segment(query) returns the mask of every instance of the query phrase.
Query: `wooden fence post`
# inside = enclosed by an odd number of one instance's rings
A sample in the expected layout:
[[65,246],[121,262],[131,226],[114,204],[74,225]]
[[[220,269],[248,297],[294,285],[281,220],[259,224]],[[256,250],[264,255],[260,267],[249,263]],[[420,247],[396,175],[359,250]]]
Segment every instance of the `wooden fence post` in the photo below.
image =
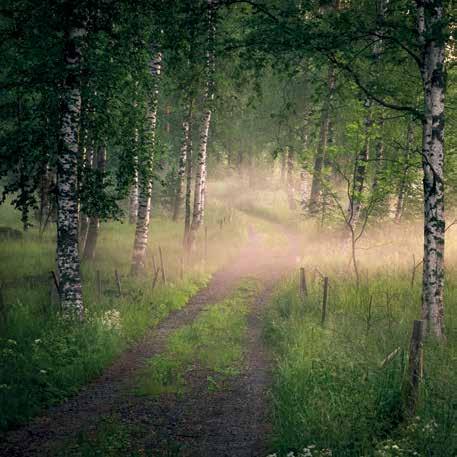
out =
[[328,297],[329,283],[329,279],[326,275],[324,278],[323,291],[322,313],[322,317],[321,324],[324,325],[326,318],[327,313]]
[[423,344],[425,325],[425,320],[414,320],[409,353],[408,373],[407,374],[405,389],[405,405],[406,411],[409,416],[413,416],[415,414],[419,397],[419,389],[423,374]]
[[97,292],[98,298],[101,298],[102,294],[102,288],[100,271],[98,269],[96,272],[96,282]]
[[121,282],[119,274],[116,268],[115,271],[115,278],[118,292],[118,296],[120,297],[122,293],[121,286]]
[[160,270],[161,269],[157,268],[154,273],[152,284],[152,291],[153,291],[156,285],[158,277]]
[[152,258],[153,272],[155,272],[157,270],[155,258],[154,254],[152,254]]
[[184,276],[184,258],[185,257],[181,256],[180,261],[180,280],[183,280]]
[[308,296],[308,291],[307,287],[306,274],[305,270],[302,266],[300,269],[300,281],[299,288],[300,286],[299,292],[300,290],[300,295],[302,299]]
[[162,280],[164,284],[166,281],[166,277],[164,267],[163,256],[161,247],[159,245],[159,251],[160,263],[162,275]]

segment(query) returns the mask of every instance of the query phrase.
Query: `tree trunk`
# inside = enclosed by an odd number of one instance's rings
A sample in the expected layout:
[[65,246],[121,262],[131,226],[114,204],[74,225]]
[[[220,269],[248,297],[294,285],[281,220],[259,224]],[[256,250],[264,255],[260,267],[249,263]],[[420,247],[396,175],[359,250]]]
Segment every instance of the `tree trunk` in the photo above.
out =
[[295,210],[297,205],[295,199],[295,187],[294,164],[294,151],[292,147],[287,147],[287,187],[288,205],[290,210]]
[[362,206],[362,197],[364,189],[366,177],[369,154],[369,144],[370,140],[369,135],[369,131],[372,122],[370,110],[365,119],[365,134],[364,145],[357,156],[354,168],[354,174],[352,190],[349,201],[347,220],[354,231],[359,220]]
[[207,77],[205,95],[205,107],[200,134],[200,145],[197,160],[197,171],[195,183],[194,202],[192,220],[189,235],[189,245],[191,249],[195,248],[196,237],[197,233],[203,222],[205,207],[206,180],[207,176],[207,152],[208,138],[211,119],[214,93],[215,50],[214,52],[215,32],[215,24],[214,20],[215,8],[215,0],[208,0],[208,28],[207,51],[207,66],[206,64]]
[[189,126],[189,135],[188,139],[189,141],[187,150],[186,173],[186,190],[185,203],[184,238],[184,248],[189,251],[190,247],[190,238],[189,240],[192,212],[191,214],[192,175],[193,146],[192,141],[192,114],[190,111],[188,120]]
[[322,172],[326,154],[328,140],[330,117],[330,109],[334,91],[335,89],[335,69],[333,65],[330,65],[328,70],[327,87],[328,92],[322,108],[320,126],[319,141],[314,163],[313,176],[309,206],[309,210],[310,214],[314,215],[318,214],[321,202],[322,190]]
[[150,98],[147,117],[147,129],[146,133],[147,152],[145,152],[144,157],[139,158],[139,202],[133,251],[131,269],[131,273],[135,275],[139,274],[144,268],[147,248],[151,205],[152,182],[153,164],[156,134],[159,81],[159,77],[161,70],[162,55],[159,51],[150,62],[150,72],[153,79],[153,90]]
[[55,205],[53,201],[55,181],[55,179],[48,163],[46,166],[43,175],[40,180],[39,195],[40,193],[40,203],[38,216],[39,220],[39,233],[43,234],[51,218],[53,217],[52,214],[55,208]]
[[418,19],[418,31],[422,54],[421,59],[421,74],[423,83],[424,95],[423,142],[422,153],[424,200],[424,248],[423,269],[422,314],[427,323],[427,330],[438,338],[444,338],[444,250],[445,230],[443,166],[444,162],[445,84],[444,72],[445,56],[445,20],[443,0],[416,0]]
[[[376,140],[375,151],[375,167],[373,180],[372,185],[372,193],[374,196],[378,192],[380,180],[382,176],[384,156],[384,142],[382,136],[382,131],[380,135]],[[379,124],[379,128],[382,130],[383,122],[381,121]]]
[[287,169],[286,171],[287,162],[285,152],[282,148],[279,153],[280,155],[280,183],[282,188],[286,187],[285,186],[286,180],[286,175]]
[[[133,177],[133,181],[130,188],[129,197],[129,224],[136,224],[139,202],[138,200],[139,198],[138,171],[136,164],[135,167]],[[137,162],[137,160],[134,161]]]
[[204,209],[206,185],[206,172],[207,148],[208,138],[211,116],[212,112],[209,108],[204,115],[200,136],[200,145],[197,160],[197,172],[195,180],[194,198],[192,222],[190,229],[190,245],[193,249],[196,238],[196,234],[202,224],[204,216]]
[[408,174],[409,166],[410,150],[413,140],[413,123],[411,120],[408,124],[406,140],[406,144],[404,150],[404,163],[403,170],[400,183],[399,183],[397,199],[395,213],[395,222],[400,223],[402,218],[405,206],[405,198],[407,190],[408,182]]
[[187,159],[189,143],[190,136],[189,125],[189,119],[183,122],[183,139],[180,154],[179,162],[178,177],[175,200],[174,202],[173,219],[175,221],[177,221],[179,217],[183,203],[183,192],[185,183]]
[[[79,217],[80,220],[79,225],[79,240],[80,252],[82,253],[84,252],[87,239],[90,221],[88,216],[85,214],[80,212]],[[94,164],[94,145],[92,141],[87,151],[84,151],[82,159],[83,167],[82,173],[84,174],[86,170],[92,168]]]
[[[89,219],[89,223],[86,242],[84,247],[83,256],[83,260],[94,260],[96,247],[99,232],[100,224],[100,220],[98,215],[92,215]],[[106,147],[103,146],[98,148],[96,160],[95,167],[97,171],[97,181],[101,188],[103,188],[103,184],[104,176],[106,165]]]
[[57,158],[57,248],[56,253],[61,307],[67,317],[76,318],[80,320],[84,320],[84,308],[81,284],[78,232],[78,168],[79,146],[78,137],[79,133],[81,110],[81,94],[80,81],[82,58],[82,42],[87,34],[84,22],[79,16],[80,12],[75,8],[72,12],[71,25],[65,34],[64,60],[66,75],[64,80],[61,101],[61,114],[60,145]]

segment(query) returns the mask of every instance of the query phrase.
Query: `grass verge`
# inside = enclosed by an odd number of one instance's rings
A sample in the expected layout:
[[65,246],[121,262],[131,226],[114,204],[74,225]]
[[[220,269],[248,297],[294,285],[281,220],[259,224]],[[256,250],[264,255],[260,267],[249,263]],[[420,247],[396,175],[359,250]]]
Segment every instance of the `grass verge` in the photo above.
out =
[[[408,456],[457,456],[457,378],[453,375],[457,353],[457,330],[449,325],[447,344],[438,346],[429,340],[425,346],[425,378],[421,386],[420,401],[415,418],[406,418],[403,412],[402,395],[407,363],[407,354],[413,319],[418,315],[418,289],[411,289],[409,277],[379,273],[358,288],[346,278],[331,278],[329,316],[325,324],[321,325],[322,284],[320,280],[311,285],[309,297],[303,301],[299,296],[297,280],[293,277],[279,287],[270,307],[265,324],[265,334],[277,361],[274,372],[272,392],[274,432],[271,446],[279,456]],[[453,282],[448,282],[446,298],[451,304],[457,297],[457,288]],[[381,361],[397,347],[401,348],[397,356],[386,366],[381,367]],[[452,315],[454,310],[449,309],[447,314]]]

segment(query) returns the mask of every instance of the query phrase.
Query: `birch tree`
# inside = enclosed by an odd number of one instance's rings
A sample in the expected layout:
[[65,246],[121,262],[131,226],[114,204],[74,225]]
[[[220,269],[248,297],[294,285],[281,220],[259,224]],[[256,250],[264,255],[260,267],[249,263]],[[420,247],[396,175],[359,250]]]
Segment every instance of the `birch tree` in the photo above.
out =
[[444,163],[445,87],[444,67],[445,63],[445,23],[444,4],[443,0],[416,0],[417,22],[417,29],[421,51],[420,62],[420,71],[423,84],[424,104],[422,156],[424,201],[424,246],[423,269],[422,316],[428,323],[428,331],[438,338],[444,338],[444,249],[445,225],[444,202],[444,182],[443,167]]
[[205,201],[207,170],[207,149],[209,132],[213,108],[214,92],[215,52],[215,0],[208,0],[207,5],[207,25],[208,29],[207,44],[207,55],[206,68],[207,76],[204,99],[204,109],[202,122],[200,132],[200,139],[199,149],[197,157],[194,198],[192,221],[189,234],[189,248],[195,248],[196,234],[203,223],[205,207]]
[[145,148],[143,160],[139,161],[139,188],[138,209],[131,267],[131,274],[136,275],[144,269],[145,260],[148,242],[148,237],[150,217],[152,185],[153,162],[156,139],[157,113],[159,88],[159,76],[161,71],[162,55],[160,52],[156,52],[150,62],[150,71],[153,89],[150,95],[148,105],[145,138]]
[[173,220],[177,222],[182,208],[184,195],[183,194],[185,184],[186,172],[188,156],[188,151],[190,138],[189,123],[188,119],[183,122],[182,128],[183,130],[183,136],[179,159],[176,192],[173,211]]
[[68,18],[69,23],[65,32],[64,61],[65,71],[61,99],[60,147],[58,151],[57,162],[57,263],[59,282],[59,290],[62,309],[67,316],[83,320],[84,316],[84,308],[81,284],[78,232],[79,223],[77,182],[78,168],[79,144],[78,140],[81,111],[81,90],[80,83],[81,77],[83,44],[87,34],[86,21],[86,13],[83,7],[75,5],[68,5],[72,8]]

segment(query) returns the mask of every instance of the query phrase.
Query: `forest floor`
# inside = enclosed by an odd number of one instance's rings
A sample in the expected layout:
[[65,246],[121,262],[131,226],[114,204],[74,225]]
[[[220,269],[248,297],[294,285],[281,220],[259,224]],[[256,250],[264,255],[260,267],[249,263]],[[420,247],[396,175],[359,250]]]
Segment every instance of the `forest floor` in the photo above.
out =
[[[97,379],[83,389],[79,394],[60,405],[53,407],[27,425],[8,433],[0,446],[0,455],[5,457],[32,456],[88,456],[92,455],[159,456],[241,456],[266,456],[269,421],[267,393],[269,385],[270,360],[262,338],[262,314],[274,285],[296,266],[297,243],[294,236],[287,233],[288,245],[279,250],[269,247],[263,242],[261,234],[256,233],[234,261],[217,272],[208,285],[191,299],[185,308],[171,314],[137,344],[125,353]],[[256,280],[258,285],[254,298],[248,302],[242,362],[234,374],[214,383],[216,389],[207,383],[217,377],[197,360],[183,374],[185,391],[163,391],[156,395],[138,395],[137,386],[139,377],[152,358],[166,352],[169,339],[176,331],[192,324],[203,313],[232,294],[243,280]]]

